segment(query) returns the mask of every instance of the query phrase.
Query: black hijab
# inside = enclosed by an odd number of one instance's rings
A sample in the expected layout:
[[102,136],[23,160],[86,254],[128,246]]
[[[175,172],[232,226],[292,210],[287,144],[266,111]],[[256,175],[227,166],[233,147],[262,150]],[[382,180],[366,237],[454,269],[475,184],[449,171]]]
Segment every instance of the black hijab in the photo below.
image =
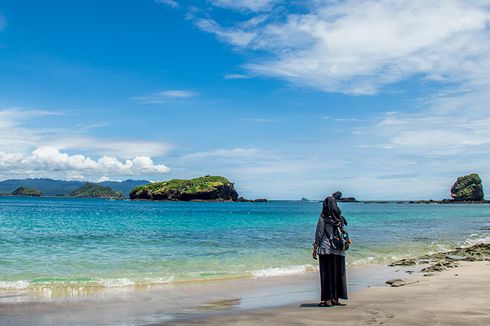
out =
[[323,207],[322,211],[321,216],[325,222],[335,226],[341,226],[342,224],[347,225],[347,223],[341,214],[341,210],[339,208],[337,204],[337,200],[333,197],[329,196],[323,201]]

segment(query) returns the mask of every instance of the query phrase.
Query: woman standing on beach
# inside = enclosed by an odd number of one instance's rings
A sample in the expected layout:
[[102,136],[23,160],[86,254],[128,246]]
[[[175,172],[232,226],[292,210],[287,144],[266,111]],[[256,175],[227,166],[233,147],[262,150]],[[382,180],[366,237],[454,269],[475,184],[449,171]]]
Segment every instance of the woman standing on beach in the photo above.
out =
[[339,299],[347,299],[346,269],[345,264],[345,250],[342,248],[335,248],[332,243],[333,236],[336,236],[335,231],[339,228],[343,228],[347,223],[340,210],[336,201],[342,197],[342,192],[336,192],[330,196],[324,199],[322,212],[318,220],[313,247],[313,259],[319,258],[321,289],[321,301],[319,305],[330,307],[334,305],[340,305]]

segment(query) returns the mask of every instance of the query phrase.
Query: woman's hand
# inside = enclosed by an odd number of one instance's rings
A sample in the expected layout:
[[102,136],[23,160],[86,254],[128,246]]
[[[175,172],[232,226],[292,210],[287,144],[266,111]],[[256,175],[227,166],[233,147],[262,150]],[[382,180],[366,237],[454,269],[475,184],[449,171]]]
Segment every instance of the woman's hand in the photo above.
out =
[[312,258],[315,260],[317,260],[318,256],[317,258],[317,252],[315,247],[314,246],[312,253]]

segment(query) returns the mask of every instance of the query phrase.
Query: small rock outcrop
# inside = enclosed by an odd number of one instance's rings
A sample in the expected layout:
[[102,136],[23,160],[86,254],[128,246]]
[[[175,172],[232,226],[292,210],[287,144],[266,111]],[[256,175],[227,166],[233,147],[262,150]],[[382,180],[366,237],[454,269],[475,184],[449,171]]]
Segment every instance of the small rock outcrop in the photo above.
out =
[[310,200],[304,197],[302,197],[300,201],[305,202],[309,202]]
[[451,189],[451,197],[456,201],[482,201],[484,197],[482,182],[480,177],[477,173],[473,173],[468,175],[457,178],[457,180],[454,184]]
[[359,202],[353,197],[343,197],[338,200],[340,202]]
[[263,203],[268,202],[268,200],[264,198],[254,199],[246,199],[242,197],[240,197],[235,201],[240,202],[246,202]]
[[134,188],[130,193],[130,199],[161,200],[174,201],[238,201],[238,194],[234,187],[234,184],[224,177],[218,176],[204,176],[198,178],[187,180],[181,179],[177,179],[161,182],[156,182],[146,185]]
[[38,191],[40,190],[34,188],[24,187],[20,186],[22,187],[19,187],[12,192],[11,195],[16,196],[29,196],[38,197],[42,195],[41,191]]

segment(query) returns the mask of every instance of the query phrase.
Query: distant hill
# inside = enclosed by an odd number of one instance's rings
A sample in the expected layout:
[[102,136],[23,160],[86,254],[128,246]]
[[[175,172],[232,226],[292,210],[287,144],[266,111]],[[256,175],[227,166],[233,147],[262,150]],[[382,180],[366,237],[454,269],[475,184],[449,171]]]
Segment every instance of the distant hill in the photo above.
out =
[[40,196],[43,194],[38,189],[23,187],[19,187],[11,193],[11,195],[16,196]]
[[121,182],[113,181],[108,181],[97,183],[98,184],[102,186],[109,187],[116,191],[122,192],[125,197],[129,197],[129,194],[133,188],[148,184],[150,184],[150,182],[145,180],[135,180],[129,179]]
[[[40,190],[44,196],[70,196],[71,193],[78,188],[82,187],[87,182],[75,181],[56,180],[44,178],[37,179],[12,179],[0,181],[0,194],[10,194],[18,188],[21,187],[34,188]],[[99,183],[94,183],[106,187],[110,187],[115,191],[122,192],[125,197],[129,197],[129,192],[134,188],[143,185],[149,184],[151,182],[144,180],[131,180],[121,181],[123,182],[111,181],[107,181]]]
[[101,198],[123,198],[122,192],[115,191],[110,187],[100,186],[102,185],[87,182],[82,186],[73,191],[70,195],[72,197],[80,197]]

